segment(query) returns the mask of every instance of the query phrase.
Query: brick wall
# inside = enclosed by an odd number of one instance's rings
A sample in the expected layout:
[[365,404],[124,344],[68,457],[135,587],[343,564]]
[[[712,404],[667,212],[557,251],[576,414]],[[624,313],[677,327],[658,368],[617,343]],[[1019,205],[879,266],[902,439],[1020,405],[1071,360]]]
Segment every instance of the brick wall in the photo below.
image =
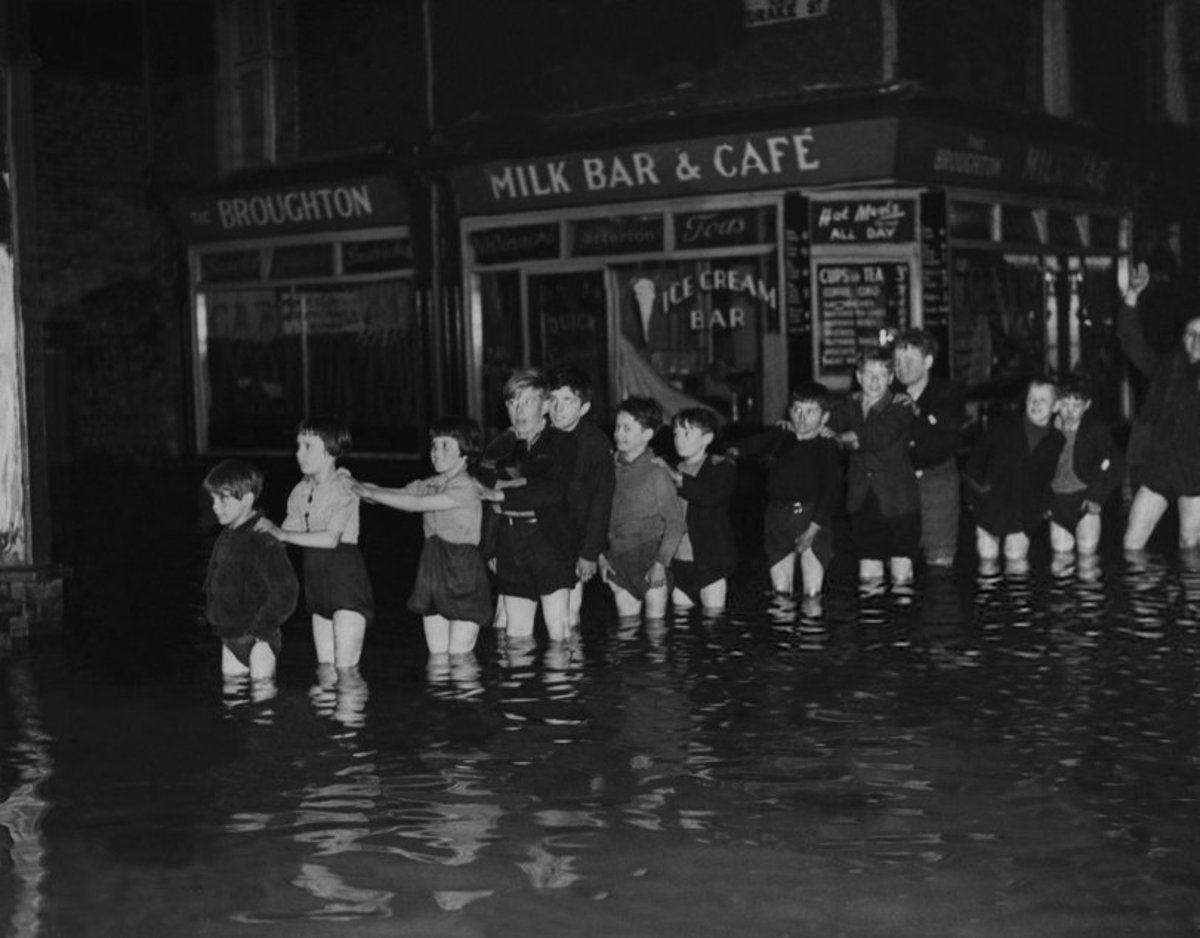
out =
[[145,175],[149,157],[145,101],[140,85],[63,73],[38,72],[34,86],[40,299],[49,352],[66,355],[66,367],[47,373],[68,386],[49,389],[48,399],[66,401],[65,411],[47,414],[50,437],[69,441],[71,457],[102,455],[115,461],[156,462],[177,457],[181,450],[181,369],[179,361],[179,311],[170,304],[163,271],[170,269],[163,217],[149,205]]

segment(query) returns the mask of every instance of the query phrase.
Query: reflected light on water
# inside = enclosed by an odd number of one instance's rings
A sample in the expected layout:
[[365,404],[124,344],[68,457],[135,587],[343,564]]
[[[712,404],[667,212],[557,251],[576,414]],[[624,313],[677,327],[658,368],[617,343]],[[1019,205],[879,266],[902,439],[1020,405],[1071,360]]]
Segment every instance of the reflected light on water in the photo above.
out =
[[49,739],[42,729],[33,677],[24,661],[18,659],[8,663],[6,677],[16,722],[16,735],[0,763],[11,762],[18,782],[0,804],[0,825],[7,833],[10,844],[11,871],[18,884],[6,934],[32,938],[42,933],[41,913],[44,902],[42,885],[47,875],[45,846],[41,827],[51,804],[41,796],[41,788],[53,776],[53,764],[50,754]]

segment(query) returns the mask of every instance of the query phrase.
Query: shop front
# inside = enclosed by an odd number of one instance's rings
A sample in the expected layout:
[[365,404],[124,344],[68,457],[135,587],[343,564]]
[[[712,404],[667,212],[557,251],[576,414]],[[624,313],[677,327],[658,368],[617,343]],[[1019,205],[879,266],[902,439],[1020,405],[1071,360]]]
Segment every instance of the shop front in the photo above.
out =
[[1039,139],[1033,129],[996,131],[901,113],[751,132],[471,165],[450,172],[461,223],[468,399],[489,428],[503,424],[500,385],[516,366],[574,364],[589,370],[597,387],[597,419],[609,421],[614,402],[633,392],[655,396],[671,411],[695,402],[711,406],[730,421],[769,422],[783,414],[790,384],[811,377],[847,389],[859,349],[888,342],[897,329],[923,324],[941,337],[944,350],[939,368],[986,394],[1021,374],[1101,368],[1106,383],[1114,366],[1110,313],[1115,310],[1117,268],[1128,256],[1130,201],[1127,167],[1097,147]]
[[294,426],[303,417],[332,414],[350,424],[357,452],[412,454],[421,452],[427,418],[426,341],[414,279],[413,253],[405,198],[393,178],[378,176],[194,198],[176,203],[176,219],[188,243],[194,432],[198,452],[289,450],[293,445]]

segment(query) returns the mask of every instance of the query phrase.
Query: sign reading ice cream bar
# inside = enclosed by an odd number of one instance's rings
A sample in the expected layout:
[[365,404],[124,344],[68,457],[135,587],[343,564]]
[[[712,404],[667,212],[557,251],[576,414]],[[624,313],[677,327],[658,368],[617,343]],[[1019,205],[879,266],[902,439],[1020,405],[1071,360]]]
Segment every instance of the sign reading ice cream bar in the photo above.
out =
[[692,332],[714,329],[739,329],[755,322],[753,305],[774,310],[778,308],[778,288],[750,271],[733,268],[713,268],[670,281],[661,287],[648,277],[633,280],[631,287],[639,312],[644,336],[650,336],[651,321],[657,309],[663,316],[682,316]]

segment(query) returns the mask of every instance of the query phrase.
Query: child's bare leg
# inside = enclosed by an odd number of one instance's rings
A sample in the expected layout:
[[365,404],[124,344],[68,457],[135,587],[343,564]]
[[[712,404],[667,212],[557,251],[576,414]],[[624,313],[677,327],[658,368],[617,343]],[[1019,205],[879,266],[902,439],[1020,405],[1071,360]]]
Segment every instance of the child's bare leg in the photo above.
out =
[[[773,589],[777,594],[791,595],[794,590],[795,553],[790,553],[771,566],[770,571],[770,576]],[[802,570],[804,570],[803,555],[801,560]],[[811,550],[805,552],[811,554]]]
[[859,561],[859,577],[861,582],[868,583],[878,582],[884,578],[884,564],[882,560],[874,559],[863,559]]
[[428,651],[432,655],[444,655],[448,653],[450,645],[450,623],[445,617],[438,614],[423,615],[423,628]]
[[1137,490],[1130,507],[1123,539],[1125,550],[1136,551],[1144,549],[1153,531],[1168,507],[1167,498],[1143,486]]
[[1004,539],[1004,554],[1006,562],[1021,561],[1027,560],[1030,543],[1030,537],[1023,532],[1015,532],[1006,535]]
[[913,563],[910,557],[894,556],[889,559],[890,572],[893,585],[905,585],[911,582],[913,578]]
[[662,618],[667,610],[668,592],[666,584],[648,589],[643,600],[646,618]]
[[494,628],[500,631],[505,631],[507,628],[507,613],[503,594],[497,598],[496,603],[495,611],[492,624]]
[[537,601],[529,598],[506,595],[501,596],[504,607],[507,624],[506,628],[509,635],[516,638],[527,638],[533,635],[537,606]]
[[1000,552],[1000,539],[980,527],[976,527],[976,541],[977,553],[980,561],[990,563],[998,560]]
[[720,579],[703,587],[700,592],[700,599],[702,608],[711,611],[718,611],[725,608],[727,596],[727,582],[725,578]]
[[327,664],[332,666],[335,662],[335,649],[333,621],[327,618],[313,614],[312,619],[312,632],[318,665]]
[[1074,538],[1078,551],[1081,555],[1094,554],[1098,549],[1101,533],[1101,514],[1088,512],[1084,515],[1077,524]]
[[1188,549],[1200,546],[1200,496],[1180,496],[1177,501],[1179,518],[1179,540],[1181,548]]
[[581,612],[584,584],[578,581],[569,592],[569,600],[568,617],[569,625],[573,627],[579,625],[581,620]]
[[251,669],[242,663],[226,646],[222,645],[222,652],[221,671],[224,676],[229,677],[242,677],[250,674]]
[[456,657],[470,654],[474,649],[480,628],[477,623],[465,620],[450,620],[449,625],[449,654]]
[[825,573],[825,568],[812,550],[808,549],[800,553],[800,562],[803,594],[807,596],[816,596],[822,593]]
[[266,642],[258,641],[253,646],[250,653],[250,663],[249,672],[252,680],[266,680],[274,677],[276,670],[276,657],[270,645]]
[[334,651],[333,663],[340,670],[358,668],[365,638],[366,620],[362,613],[345,609],[335,610],[332,626]]
[[695,605],[688,595],[677,587],[673,587],[671,594],[671,602],[674,607],[681,610],[690,609]]
[[[1050,536],[1051,546],[1054,553],[1066,553],[1071,552],[1075,549],[1076,539],[1072,533],[1057,523],[1052,521],[1050,527]],[[1087,516],[1079,522],[1081,526]]]
[[624,589],[611,582],[609,584],[612,590],[618,614],[621,618],[640,616],[642,608],[642,601]]
[[551,593],[541,596],[540,601],[543,615],[550,641],[555,642],[561,642],[566,640],[570,631],[570,617],[569,613],[570,597],[570,589],[564,588]]

